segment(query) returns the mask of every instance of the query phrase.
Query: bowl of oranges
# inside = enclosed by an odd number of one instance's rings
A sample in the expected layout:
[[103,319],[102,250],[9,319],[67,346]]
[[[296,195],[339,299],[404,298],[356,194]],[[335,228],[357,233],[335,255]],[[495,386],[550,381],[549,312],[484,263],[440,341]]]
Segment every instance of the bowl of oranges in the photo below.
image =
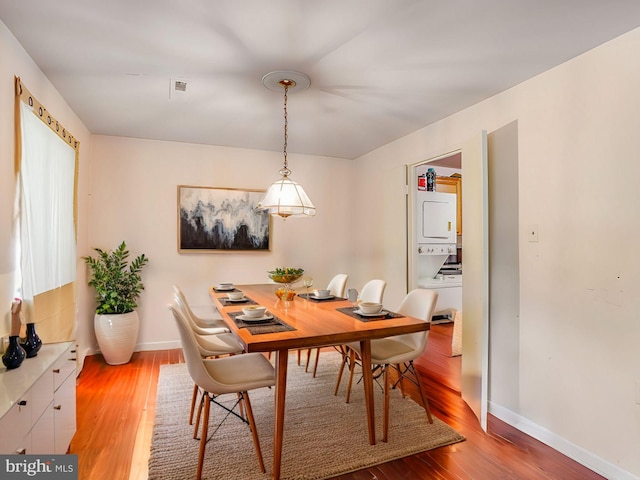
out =
[[284,287],[280,287],[276,288],[274,292],[277,297],[281,300],[286,301],[292,301],[296,295],[296,293],[293,289],[286,287],[282,286]]

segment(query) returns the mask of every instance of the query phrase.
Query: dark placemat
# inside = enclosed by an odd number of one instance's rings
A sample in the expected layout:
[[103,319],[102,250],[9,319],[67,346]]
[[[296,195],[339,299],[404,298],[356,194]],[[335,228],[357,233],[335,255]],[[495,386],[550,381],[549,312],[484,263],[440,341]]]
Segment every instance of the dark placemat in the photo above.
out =
[[319,303],[324,302],[339,301],[343,301],[346,299],[342,297],[340,297],[318,298],[315,297],[311,294],[306,293],[302,294],[299,294],[298,296],[313,302]]
[[228,298],[222,297],[219,300],[223,306],[232,306],[237,305],[235,306],[255,305],[258,303],[248,297],[244,297],[244,301],[230,301]]
[[275,316],[271,319],[264,322],[256,323],[247,323],[236,317],[243,314],[243,312],[239,312],[231,312],[227,314],[235,321],[238,328],[247,328],[252,335],[261,334],[274,333],[297,330]]
[[382,320],[394,318],[399,318],[404,317],[404,315],[384,310],[386,313],[375,316],[366,316],[360,315],[354,311],[356,309],[353,307],[345,307],[343,308],[337,308],[336,310],[341,312],[358,320],[365,322]]

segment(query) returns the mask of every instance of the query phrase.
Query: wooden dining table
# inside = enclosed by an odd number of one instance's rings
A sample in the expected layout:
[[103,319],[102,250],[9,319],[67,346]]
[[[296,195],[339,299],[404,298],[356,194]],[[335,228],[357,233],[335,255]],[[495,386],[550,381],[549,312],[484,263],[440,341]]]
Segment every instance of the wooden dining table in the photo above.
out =
[[243,291],[251,301],[263,306],[272,314],[290,328],[283,331],[260,333],[252,333],[250,328],[242,328],[237,325],[234,316],[242,311],[244,304],[228,302],[226,292],[210,288],[210,294],[222,316],[232,330],[240,339],[246,352],[276,352],[275,365],[276,373],[275,396],[274,445],[272,478],[276,480],[280,478],[284,426],[288,355],[289,349],[305,349],[324,346],[341,345],[352,342],[360,342],[369,442],[373,446],[376,442],[373,388],[373,377],[371,365],[371,339],[429,330],[429,323],[409,316],[399,316],[394,318],[360,319],[338,310],[338,308],[354,307],[347,299],[334,299],[318,301],[309,300],[298,295],[290,301],[279,300],[275,294],[278,284],[255,284],[253,285],[236,285],[235,289]]

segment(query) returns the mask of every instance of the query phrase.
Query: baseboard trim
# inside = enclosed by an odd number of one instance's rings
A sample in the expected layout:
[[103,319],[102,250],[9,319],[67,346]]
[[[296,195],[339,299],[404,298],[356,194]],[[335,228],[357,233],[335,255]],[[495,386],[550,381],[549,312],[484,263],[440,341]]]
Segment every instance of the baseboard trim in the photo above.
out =
[[158,342],[149,343],[137,344],[134,351],[144,351],[167,350],[181,348],[181,344],[179,340],[174,341]]
[[586,467],[610,480],[640,480],[640,477],[637,476],[569,441],[559,436],[553,432],[541,426],[536,424],[508,409],[489,401],[489,412],[497,418],[520,431],[521,431],[554,449]]

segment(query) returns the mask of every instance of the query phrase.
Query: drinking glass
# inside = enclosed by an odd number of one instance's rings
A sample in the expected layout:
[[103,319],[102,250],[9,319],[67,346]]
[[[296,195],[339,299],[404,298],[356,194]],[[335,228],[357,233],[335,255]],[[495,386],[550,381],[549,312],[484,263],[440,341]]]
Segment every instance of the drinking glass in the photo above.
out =
[[306,288],[307,294],[309,293],[309,289],[313,284],[313,278],[308,276],[302,278],[303,284]]
[[351,302],[352,305],[355,311],[358,301],[358,293],[357,289],[351,288],[347,290],[347,298],[349,302]]

